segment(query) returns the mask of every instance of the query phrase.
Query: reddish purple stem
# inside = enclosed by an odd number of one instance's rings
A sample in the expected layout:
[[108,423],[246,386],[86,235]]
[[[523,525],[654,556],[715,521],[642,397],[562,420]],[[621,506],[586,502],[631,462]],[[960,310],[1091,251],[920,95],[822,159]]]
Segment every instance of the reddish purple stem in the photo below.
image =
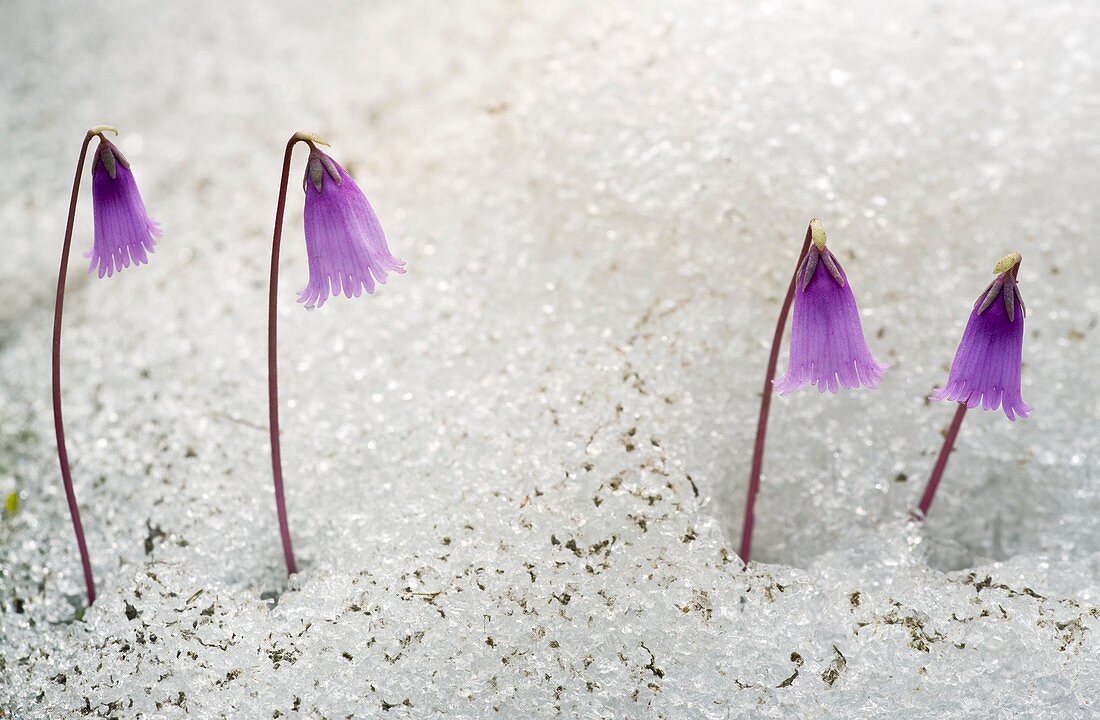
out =
[[746,566],[750,560],[754,522],[754,507],[760,484],[768,419],[779,354],[786,323],[795,295],[798,272],[810,246],[813,231],[808,226],[804,243],[800,252],[781,310],[773,339],[769,361],[762,394],[756,437],[754,447],[742,533],[740,556]]
[[947,465],[948,460],[968,407],[966,403],[960,403],[945,437],[944,442],[931,475],[929,479],[918,508],[918,514],[913,515],[915,520],[922,521],[926,518],[938,487]]
[[96,594],[92,569],[74,490],[65,441],[61,399],[61,374],[60,370],[62,322],[67,268],[84,161],[89,143],[96,135],[87,133],[82,144],[73,183],[56,291],[52,349],[52,400],[57,449],[62,478],[82,564],[88,603],[89,607],[95,602]]
[[277,512],[282,544],[288,574],[298,573],[292,546],[287,516],[282,471],[280,437],[277,368],[277,317],[278,273],[282,227],[293,147],[299,142],[311,143],[295,134],[287,143],[284,156],[273,237],[270,272],[268,326],[268,361],[269,419],[272,465]]

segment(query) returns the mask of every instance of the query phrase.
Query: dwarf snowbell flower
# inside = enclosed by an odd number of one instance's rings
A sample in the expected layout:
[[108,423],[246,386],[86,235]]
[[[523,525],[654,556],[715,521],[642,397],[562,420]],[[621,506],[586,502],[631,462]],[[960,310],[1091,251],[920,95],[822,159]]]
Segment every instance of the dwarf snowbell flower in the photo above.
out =
[[328,155],[314,147],[311,151],[303,182],[305,197],[305,234],[309,267],[309,283],[299,294],[298,301],[308,307],[321,307],[330,295],[334,296],[359,297],[363,290],[372,294],[376,283],[385,284],[388,272],[404,273],[404,262],[393,257],[389,250],[383,230],[370,204],[356,183],[341,166]]
[[921,521],[927,516],[967,409],[980,407],[990,412],[1001,408],[1009,420],[1028,417],[1031,408],[1023,402],[1021,391],[1021,371],[1025,308],[1017,280],[1022,257],[1018,252],[1003,257],[994,268],[995,278],[976,300],[953,361],[946,386],[933,394],[931,399],[955,401],[959,404],[914,517]]
[[299,292],[299,301],[310,307],[320,307],[332,295],[360,296],[363,290],[372,294],[376,283],[385,283],[388,272],[404,273],[404,263],[391,255],[381,226],[372,208],[355,182],[341,166],[316,146],[329,144],[312,133],[297,132],[288,140],[285,150],[273,237],[270,273],[268,316],[268,358],[269,424],[276,507],[285,562],[289,575],[297,572],[289,529],[282,474],[278,395],[277,326],[278,269],[283,218],[293,149],[301,141],[311,149],[303,184],[305,195],[305,234],[310,276],[307,286]]
[[1021,397],[1021,370],[1024,323],[1026,311],[1016,277],[1022,257],[1018,252],[1004,257],[994,269],[996,277],[976,301],[954,358],[946,385],[931,396],[936,400],[948,400],[964,403],[971,409],[979,406],[988,411],[1002,408],[1009,421],[1015,421],[1016,417],[1027,418],[1030,408]]
[[777,390],[782,396],[808,384],[817,386],[819,391],[836,393],[839,387],[853,389],[862,385],[873,389],[882,378],[888,366],[877,362],[870,353],[863,332],[855,299],[845,273],[839,262],[826,245],[826,234],[820,222],[815,219],[811,224],[812,243],[796,273],[797,284],[787,372],[784,377],[774,382]]
[[[768,419],[773,388],[783,395],[808,384],[816,384],[820,392],[837,392],[838,388],[875,387],[888,367],[874,360],[865,341],[854,297],[844,271],[839,262],[826,246],[827,238],[822,224],[815,218],[809,223],[802,248],[781,309],[774,336],[763,389],[743,524],[740,556],[746,564],[750,561],[756,497],[759,491]],[[774,381],[785,325],[792,303],[795,309],[787,374],[782,379]]]
[[91,259],[89,273],[98,272],[99,278],[108,277],[132,264],[147,264],[148,254],[154,252],[155,239],[161,235],[158,223],[149,218],[127,160],[113,143],[100,136],[100,142],[94,154],[92,170],[92,186],[95,233],[93,247],[85,256]]
[[109,276],[134,262],[139,265],[147,262],[147,252],[152,252],[154,244],[153,237],[161,235],[157,225],[149,219],[133,178],[129,164],[118,149],[104,137],[106,132],[119,133],[114,127],[100,125],[87,131],[80,151],[71,194],[56,291],[52,351],[52,397],[56,440],[61,474],[83,568],[88,604],[92,605],[96,596],[92,569],[75,495],[66,447],[61,400],[60,352],[65,286],[77,203],[84,164],[91,140],[98,138],[99,144],[93,154],[93,180],[94,239],[92,251],[86,255],[91,258],[90,272],[98,269],[99,277]]

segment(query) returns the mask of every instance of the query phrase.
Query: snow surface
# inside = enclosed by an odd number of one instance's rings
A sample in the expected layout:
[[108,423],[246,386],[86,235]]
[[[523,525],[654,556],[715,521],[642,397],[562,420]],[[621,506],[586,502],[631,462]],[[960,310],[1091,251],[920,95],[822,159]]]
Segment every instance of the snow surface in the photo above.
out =
[[[1097,189],[1100,185],[1100,6],[1070,2],[822,3],[800,0],[568,3],[427,2],[88,3],[8,2],[0,38],[4,173],[0,174],[0,495],[18,492],[19,509],[0,520],[0,717],[465,718],[1092,718],[1100,706],[1100,386]],[[292,301],[306,276],[299,193],[290,194],[280,302],[284,451],[291,521],[302,571],[287,587],[277,538],[266,436],[265,333],[268,252],[282,144],[297,129],[321,132],[370,197],[408,270],[371,297],[306,312]],[[775,402],[753,565],[745,572],[735,553],[766,346],[806,223],[820,216],[852,280],[873,352],[892,367],[880,389],[829,397],[805,390]],[[102,283],[82,273],[91,238],[90,194],[81,200],[69,286],[63,366],[69,447],[101,596],[88,613],[55,457],[48,392],[51,302],[73,162],[86,127],[116,124],[151,213],[166,230],[151,264]],[[1012,425],[999,413],[970,413],[927,527],[907,525],[953,408],[923,399],[944,378],[970,306],[1003,253],[1022,251],[1021,287],[1028,304],[1024,393],[1034,417]]]

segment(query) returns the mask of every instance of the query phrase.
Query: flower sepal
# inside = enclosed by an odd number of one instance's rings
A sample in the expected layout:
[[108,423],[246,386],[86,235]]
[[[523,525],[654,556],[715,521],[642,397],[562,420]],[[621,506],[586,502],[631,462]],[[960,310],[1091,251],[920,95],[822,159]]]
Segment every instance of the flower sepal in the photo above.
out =
[[1021,253],[1013,253],[1004,257],[994,269],[994,273],[998,273],[998,277],[987,287],[983,294],[984,298],[977,311],[979,315],[983,314],[999,296],[1003,297],[1003,302],[1009,322],[1015,322],[1015,306],[1019,305],[1022,317],[1026,317],[1026,308],[1018,286],[1017,276],[1022,258]]
[[307,179],[303,179],[303,190],[308,191],[306,183],[311,182],[319,194],[322,190],[324,175],[326,171],[338,187],[344,183],[335,163],[330,157],[314,148],[311,152],[307,167]]

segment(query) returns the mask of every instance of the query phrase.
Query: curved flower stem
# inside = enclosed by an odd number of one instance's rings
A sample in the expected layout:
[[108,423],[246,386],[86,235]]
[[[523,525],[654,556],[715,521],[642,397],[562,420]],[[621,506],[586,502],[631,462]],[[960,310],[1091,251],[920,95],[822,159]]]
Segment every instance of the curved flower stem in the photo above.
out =
[[760,484],[767,426],[773,389],[773,381],[776,374],[779,353],[787,319],[793,302],[796,289],[798,271],[809,249],[813,231],[808,227],[803,245],[798,258],[778,320],[772,344],[769,362],[763,388],[756,436],[751,467],[740,550],[740,558],[747,565],[750,560],[754,519],[754,507]]
[[945,437],[944,442],[931,475],[928,481],[917,511],[913,516],[915,520],[922,521],[926,518],[941,479],[944,473],[948,460],[968,407],[966,403],[959,403],[956,413]]
[[313,143],[301,133],[297,133],[288,140],[285,150],[273,237],[270,272],[268,318],[268,364],[269,418],[271,453],[276,504],[282,544],[288,574],[298,573],[292,547],[286,508],[282,472],[279,420],[277,365],[277,316],[278,272],[282,227],[293,147],[299,142]]
[[64,432],[61,398],[61,377],[60,366],[62,321],[67,270],[81,178],[89,142],[99,134],[94,127],[86,135],[82,144],[74,177],[57,283],[53,329],[52,352],[52,401],[57,449],[62,478],[82,564],[88,605],[92,606],[96,597],[92,568],[76,500],[68,458]]

